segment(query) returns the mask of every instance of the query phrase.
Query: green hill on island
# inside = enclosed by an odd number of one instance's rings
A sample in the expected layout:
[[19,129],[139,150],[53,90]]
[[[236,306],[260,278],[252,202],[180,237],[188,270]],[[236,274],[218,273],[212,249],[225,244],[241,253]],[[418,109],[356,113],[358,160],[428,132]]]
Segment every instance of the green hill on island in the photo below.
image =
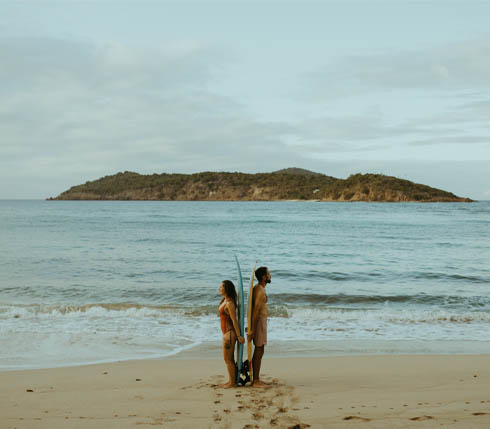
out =
[[161,174],[143,175],[133,172],[126,172],[108,176],[73,187],[57,196],[54,200],[167,200],[190,201],[271,201],[294,200],[402,202],[412,201],[421,202],[470,202],[470,199],[459,197],[449,192],[394,177],[377,174],[354,174],[344,180],[298,168],[289,168],[270,173],[247,174],[236,172],[204,172],[192,174]]

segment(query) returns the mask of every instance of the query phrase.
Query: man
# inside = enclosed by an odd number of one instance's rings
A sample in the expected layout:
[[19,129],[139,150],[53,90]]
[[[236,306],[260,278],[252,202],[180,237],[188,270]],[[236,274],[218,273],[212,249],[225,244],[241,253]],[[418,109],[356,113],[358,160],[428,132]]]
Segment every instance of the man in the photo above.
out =
[[260,380],[260,371],[262,358],[264,353],[264,349],[267,342],[267,296],[265,292],[265,288],[267,284],[271,283],[271,276],[267,267],[260,267],[255,271],[255,275],[258,282],[253,289],[253,298],[252,319],[251,330],[248,334],[248,341],[253,341],[255,346],[252,360],[253,376],[252,387],[263,387],[267,385]]

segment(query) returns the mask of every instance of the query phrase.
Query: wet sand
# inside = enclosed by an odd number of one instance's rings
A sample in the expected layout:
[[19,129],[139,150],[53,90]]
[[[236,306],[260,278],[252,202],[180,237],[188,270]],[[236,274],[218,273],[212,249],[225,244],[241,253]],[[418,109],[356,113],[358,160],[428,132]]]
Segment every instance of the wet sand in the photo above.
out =
[[146,360],[53,369],[0,372],[0,429],[24,428],[133,428],[156,427],[183,428],[348,428],[490,428],[490,356],[432,355],[404,356],[362,356],[311,358],[269,358],[265,355],[263,363],[263,379],[271,384],[265,389],[244,388],[222,389],[217,386],[225,381],[225,366],[221,360]]

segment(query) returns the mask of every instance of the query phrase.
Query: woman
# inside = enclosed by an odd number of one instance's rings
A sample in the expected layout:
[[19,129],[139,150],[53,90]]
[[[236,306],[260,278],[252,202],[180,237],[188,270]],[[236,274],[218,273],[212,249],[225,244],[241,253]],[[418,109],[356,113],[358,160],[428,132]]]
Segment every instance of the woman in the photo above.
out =
[[223,297],[219,305],[219,312],[221,324],[221,328],[223,335],[223,340],[222,344],[223,348],[223,355],[227,368],[229,376],[229,381],[219,387],[227,388],[236,387],[236,368],[234,360],[234,354],[235,344],[238,337],[238,341],[243,344],[245,342],[244,338],[240,335],[240,329],[236,317],[237,296],[234,285],[231,281],[225,280],[220,284],[219,292]]

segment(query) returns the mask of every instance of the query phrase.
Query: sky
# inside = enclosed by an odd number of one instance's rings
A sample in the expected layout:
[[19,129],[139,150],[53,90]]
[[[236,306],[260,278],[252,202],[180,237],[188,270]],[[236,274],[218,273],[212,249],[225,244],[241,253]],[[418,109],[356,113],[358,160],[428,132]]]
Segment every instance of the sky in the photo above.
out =
[[382,173],[422,183],[474,199],[490,201],[490,1],[457,0],[408,1],[396,0],[291,1],[283,0],[244,1],[98,0],[84,1],[0,0],[0,199],[42,199],[55,196],[72,186],[125,170],[144,174],[213,171],[269,172],[288,167],[300,167],[343,179],[354,173]]

